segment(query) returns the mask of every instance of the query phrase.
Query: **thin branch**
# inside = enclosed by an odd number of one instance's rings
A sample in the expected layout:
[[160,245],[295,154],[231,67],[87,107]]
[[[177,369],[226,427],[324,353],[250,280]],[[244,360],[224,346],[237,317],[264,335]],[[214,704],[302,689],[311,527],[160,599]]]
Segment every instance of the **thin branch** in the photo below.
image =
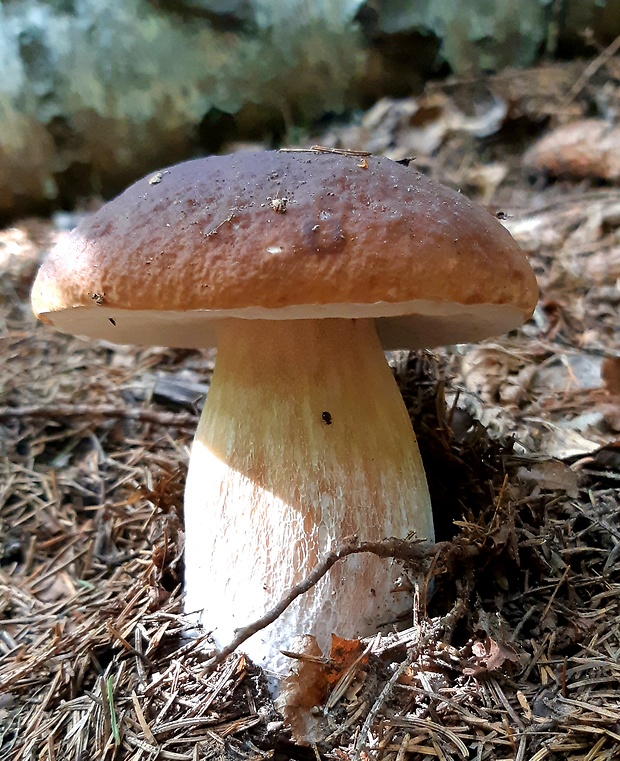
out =
[[567,103],[571,103],[583,89],[600,68],[608,62],[620,49],[620,35],[614,39],[610,45],[606,48],[587,66],[578,79],[573,85],[568,92],[566,98]]
[[429,560],[440,553],[451,556],[454,561],[457,557],[474,556],[480,553],[480,547],[474,545],[458,544],[451,542],[436,543],[411,541],[392,538],[376,542],[362,542],[355,536],[345,538],[340,546],[329,553],[320,561],[306,578],[289,590],[276,605],[260,618],[237,631],[232,641],[212,658],[208,663],[203,674],[214,668],[252,636],[272,623],[288,608],[293,601],[316,585],[320,580],[338,561],[352,554],[369,553],[385,558],[389,557],[407,561],[412,570],[423,572]]
[[164,426],[183,428],[194,430],[197,424],[197,416],[187,413],[158,412],[154,410],[128,407],[124,408],[110,405],[62,404],[55,405],[33,405],[17,407],[0,407],[0,420],[40,418],[48,418],[53,420],[78,418],[91,419],[103,418],[132,420],[142,422],[153,423]]
[[[407,647],[408,652],[407,657],[394,672],[381,691],[375,702],[369,711],[355,743],[353,758],[358,761],[364,757],[364,747],[371,729],[379,712],[389,697],[396,683],[405,670],[412,664],[429,641],[437,637],[440,630],[445,632],[449,642],[458,621],[464,617],[473,585],[473,575],[470,570],[465,576],[464,581],[457,580],[458,594],[453,606],[449,612],[432,623],[423,630],[415,643]],[[450,549],[456,546],[446,543],[442,543]]]
[[416,652],[412,649],[408,653],[407,657],[394,671],[391,677],[386,683],[366,716],[365,720],[355,742],[353,757],[357,761],[362,758],[362,753],[367,741],[368,735],[379,711],[389,697],[395,685],[407,668],[411,666]]

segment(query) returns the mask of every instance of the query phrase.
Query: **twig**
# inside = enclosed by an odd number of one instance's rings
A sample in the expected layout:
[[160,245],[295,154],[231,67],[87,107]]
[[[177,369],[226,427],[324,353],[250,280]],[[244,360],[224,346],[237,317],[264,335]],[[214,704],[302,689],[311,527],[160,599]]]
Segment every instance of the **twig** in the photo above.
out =
[[[376,717],[390,695],[396,683],[405,670],[412,665],[428,641],[436,637],[440,628],[451,634],[458,621],[464,615],[467,601],[473,585],[471,572],[459,586],[457,597],[451,610],[437,621],[423,631],[415,643],[408,646],[407,658],[400,664],[384,687],[368,713],[355,743],[353,758],[358,760],[362,758],[365,744]],[[456,747],[464,758],[468,757],[467,748],[455,734],[444,728],[432,722],[408,716],[405,722],[399,722],[398,719],[392,720],[393,726],[405,726],[418,723],[424,728],[432,727],[437,731],[445,734]]]
[[362,542],[355,536],[346,538],[340,546],[326,555],[305,579],[290,589],[276,605],[260,618],[237,631],[232,641],[208,662],[201,676],[219,664],[249,638],[275,621],[289,606],[297,598],[314,587],[327,572],[340,560],[352,554],[371,553],[381,557],[390,557],[406,561],[416,568],[423,570],[424,565],[428,560],[441,553],[454,559],[467,556],[472,557],[480,553],[480,546],[448,542],[436,543],[410,541],[392,538],[376,542]]
[[473,572],[471,568],[467,568],[463,579],[456,579],[457,594],[455,601],[450,611],[441,618],[441,622],[447,642],[451,642],[455,630],[458,623],[465,615],[474,584]]
[[280,148],[278,152],[303,153],[327,153],[346,156],[361,157],[371,157],[371,152],[362,150],[334,148],[318,145],[314,145],[309,148]]
[[614,39],[612,43],[599,54],[585,69],[581,75],[568,92],[566,97],[566,101],[569,105],[582,90],[588,82],[604,64],[620,50],[620,35]]
[[139,650],[133,647],[109,621],[106,621],[106,626],[111,635],[116,638],[123,647],[130,653],[141,659],[148,666],[152,668],[154,664],[146,655]]
[[208,232],[204,233],[204,237],[209,237],[217,234],[217,233],[222,226],[228,223],[231,223],[234,218],[235,212],[240,212],[240,208],[234,207],[229,210],[228,216],[212,229]]
[[415,650],[411,649],[408,654],[407,658],[399,665],[381,691],[378,697],[366,716],[364,723],[359,733],[355,743],[354,754],[354,759],[360,759],[369,733],[379,711],[389,696],[395,685],[406,669],[412,665],[415,655]]
[[132,408],[122,408],[110,405],[101,405],[97,406],[78,404],[60,404],[52,406],[44,405],[31,405],[19,407],[0,407],[0,420],[38,418],[62,419],[67,418],[102,418],[123,419],[154,423],[165,426],[194,429],[197,423],[197,417],[188,413],[180,413],[160,412],[148,409]]
[[314,587],[327,572],[340,560],[352,554],[367,552],[383,557],[396,557],[422,563],[427,557],[427,553],[433,554],[436,545],[416,543],[393,538],[378,542],[360,542],[356,536],[346,538],[339,547],[329,553],[320,561],[306,578],[289,590],[276,605],[260,618],[237,631],[232,641],[210,660],[203,674],[215,667],[250,637],[276,620],[289,606],[297,598]]
[[147,741],[153,746],[157,747],[158,743],[152,732],[143,712],[136,692],[132,690],[131,697],[138,722]]
[[373,648],[374,643],[377,638],[375,636],[367,645],[361,653],[345,671],[333,689],[326,702],[323,710],[327,712],[335,706],[336,706],[349,687],[358,672],[358,667],[362,660],[366,658]]
[[552,594],[545,608],[540,616],[540,621],[544,621],[549,612],[559,590],[564,583],[567,579],[571,569],[570,565],[567,565],[563,575],[556,585]]

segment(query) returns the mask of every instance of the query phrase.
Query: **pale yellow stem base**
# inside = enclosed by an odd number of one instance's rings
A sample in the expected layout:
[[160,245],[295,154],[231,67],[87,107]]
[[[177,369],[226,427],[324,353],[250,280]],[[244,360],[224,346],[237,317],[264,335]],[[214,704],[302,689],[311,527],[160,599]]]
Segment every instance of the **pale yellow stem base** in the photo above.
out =
[[[186,611],[200,611],[200,619],[221,647],[231,640],[235,631],[259,617],[314,568],[321,557],[353,533],[363,540],[378,540],[392,536],[403,538],[413,531],[418,538],[434,539],[430,502],[420,455],[407,412],[382,351],[372,320],[331,320],[267,321],[229,320],[222,328],[215,372],[192,450],[185,498],[186,542]],[[400,564],[363,553],[339,562],[317,586],[293,603],[278,620],[248,641],[243,649],[259,664],[279,673],[286,673],[291,662],[278,651],[292,647],[295,635],[312,634],[327,653],[332,633],[349,638],[368,635],[411,607],[410,593],[399,589]]]

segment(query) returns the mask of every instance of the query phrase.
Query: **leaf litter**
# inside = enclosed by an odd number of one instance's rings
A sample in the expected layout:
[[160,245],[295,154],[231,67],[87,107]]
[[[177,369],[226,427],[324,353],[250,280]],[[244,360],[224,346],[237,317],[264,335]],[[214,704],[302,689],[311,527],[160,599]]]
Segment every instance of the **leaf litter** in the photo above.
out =
[[302,684],[316,686],[310,709],[321,738],[307,748],[293,742],[289,723],[273,706],[262,672],[237,650],[216,665],[206,632],[194,632],[182,613],[183,550],[182,495],[188,451],[214,358],[192,351],[114,346],[56,334],[34,323],[27,292],[41,255],[63,231],[57,220],[24,220],[0,234],[0,759],[105,759],[198,761],[202,759],[456,760],[604,761],[620,757],[620,334],[617,254],[620,237],[620,197],[618,188],[564,178],[552,184],[525,179],[521,159],[541,125],[589,116],[603,76],[620,91],[620,70],[614,57],[593,67],[552,66],[480,83],[489,91],[474,121],[465,118],[456,96],[468,84],[435,85],[426,104],[381,103],[362,125],[318,136],[316,142],[336,150],[355,133],[357,146],[399,156],[431,144],[418,163],[425,171],[456,184],[500,211],[504,223],[530,255],[541,285],[541,300],[533,319],[519,332],[481,344],[422,353],[395,353],[389,358],[416,429],[428,474],[437,525],[437,547],[410,551],[426,572],[426,582],[415,593],[411,617],[400,629],[359,643],[335,642],[331,660],[316,664],[290,654]]

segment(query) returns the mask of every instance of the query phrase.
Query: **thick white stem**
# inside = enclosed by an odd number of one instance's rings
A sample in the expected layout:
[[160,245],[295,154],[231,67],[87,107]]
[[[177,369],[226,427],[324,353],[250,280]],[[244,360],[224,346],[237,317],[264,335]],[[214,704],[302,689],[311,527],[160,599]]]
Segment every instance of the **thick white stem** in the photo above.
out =
[[[349,534],[364,540],[379,540],[390,536],[434,538],[428,491],[416,440],[403,402],[385,359],[371,320],[323,320],[273,321],[230,320],[222,326],[214,376],[192,449],[185,498],[186,534],[186,611],[197,611],[218,645],[227,645],[236,630],[264,614],[289,588],[306,577],[320,558]],[[316,587],[293,603],[277,621],[251,638],[243,648],[256,661],[275,672],[286,673],[291,662],[278,651],[290,648],[296,635],[313,634],[325,653],[332,633],[349,638],[368,635],[411,607],[410,594],[397,588],[401,569],[396,562],[362,553],[340,561]]]

